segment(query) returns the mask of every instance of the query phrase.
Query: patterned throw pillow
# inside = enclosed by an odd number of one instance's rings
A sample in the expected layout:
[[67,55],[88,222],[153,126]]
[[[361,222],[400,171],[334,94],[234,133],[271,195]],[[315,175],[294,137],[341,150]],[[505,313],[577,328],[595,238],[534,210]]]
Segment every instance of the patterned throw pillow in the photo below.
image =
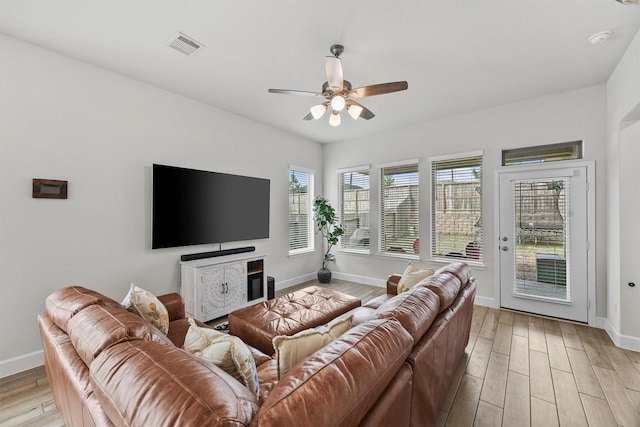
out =
[[417,266],[410,262],[409,262],[398,284],[397,289],[398,294],[408,291],[410,289],[418,283],[425,278],[434,275],[434,269],[428,269],[420,270]]
[[167,309],[153,294],[143,289],[136,286],[133,282],[128,293],[121,304],[129,311],[140,316],[154,325],[166,335],[169,329],[169,318]]
[[189,317],[190,326],[185,337],[183,348],[186,351],[213,363],[236,379],[259,397],[259,385],[255,361],[248,347],[240,338],[205,327],[198,326],[193,319]]
[[351,326],[353,314],[346,317],[335,319],[325,325],[301,331],[291,336],[276,336],[272,340],[278,367],[278,378],[280,379],[299,362],[322,348],[337,338],[349,329]]

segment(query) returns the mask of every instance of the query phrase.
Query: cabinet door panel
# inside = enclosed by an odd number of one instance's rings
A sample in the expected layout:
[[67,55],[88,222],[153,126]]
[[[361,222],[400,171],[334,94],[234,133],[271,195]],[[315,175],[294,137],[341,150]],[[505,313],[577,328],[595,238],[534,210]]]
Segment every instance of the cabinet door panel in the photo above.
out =
[[215,267],[202,270],[200,300],[201,310],[201,320],[207,321],[217,317],[219,313],[225,309],[225,267]]
[[225,271],[227,287],[227,293],[225,294],[226,306],[229,309],[237,306],[247,301],[246,288],[247,290],[247,274],[246,263],[238,263],[226,267]]

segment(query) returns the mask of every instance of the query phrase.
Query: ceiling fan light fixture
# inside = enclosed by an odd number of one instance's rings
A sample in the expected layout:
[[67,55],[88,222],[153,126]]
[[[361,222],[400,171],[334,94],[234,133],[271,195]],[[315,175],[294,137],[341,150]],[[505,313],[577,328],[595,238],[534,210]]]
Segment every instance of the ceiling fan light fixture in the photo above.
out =
[[342,111],[345,107],[346,106],[346,102],[345,98],[341,95],[334,95],[331,99],[331,106],[334,110],[338,111]]
[[357,120],[360,116],[364,108],[359,105],[355,105],[353,104],[349,106],[348,105],[347,110],[350,116],[355,120]]
[[640,0],[615,0],[618,2],[624,5],[631,5],[640,6]]
[[330,119],[329,120],[329,124],[334,127],[336,127],[340,125],[341,123],[341,118],[339,112],[334,110],[331,115]]
[[323,104],[319,104],[310,108],[310,112],[315,120],[319,119],[323,116],[327,109],[327,105]]

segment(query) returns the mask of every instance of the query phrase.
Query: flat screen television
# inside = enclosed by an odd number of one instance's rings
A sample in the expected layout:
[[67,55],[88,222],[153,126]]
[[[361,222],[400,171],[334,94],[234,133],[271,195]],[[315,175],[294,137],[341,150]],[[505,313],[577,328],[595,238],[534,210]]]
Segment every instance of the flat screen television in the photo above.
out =
[[221,243],[269,238],[270,189],[270,180],[259,178],[153,164],[152,249],[215,243]]

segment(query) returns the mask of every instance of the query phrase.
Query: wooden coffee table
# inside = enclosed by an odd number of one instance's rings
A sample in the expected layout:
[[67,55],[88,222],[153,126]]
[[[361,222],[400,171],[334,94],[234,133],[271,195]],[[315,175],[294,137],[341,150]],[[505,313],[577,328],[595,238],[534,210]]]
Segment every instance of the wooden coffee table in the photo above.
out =
[[306,329],[322,325],[351,310],[361,305],[361,299],[330,289],[316,286],[312,286],[282,296],[231,312],[228,316],[230,334],[237,336],[250,345],[269,355],[274,353],[272,339],[279,335],[291,335]]

